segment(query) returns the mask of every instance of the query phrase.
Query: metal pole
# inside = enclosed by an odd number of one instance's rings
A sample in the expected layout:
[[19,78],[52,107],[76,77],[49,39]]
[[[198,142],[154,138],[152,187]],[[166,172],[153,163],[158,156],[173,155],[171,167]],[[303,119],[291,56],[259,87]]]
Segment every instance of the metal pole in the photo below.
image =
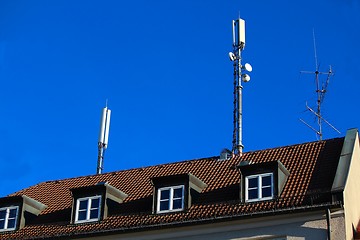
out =
[[104,150],[103,143],[100,143],[99,141],[98,146],[98,155],[97,170],[97,174],[101,174],[103,169]]
[[333,239],[331,237],[331,213],[329,208],[326,209],[327,226],[327,230],[328,240],[329,240]]
[[234,69],[234,109],[233,116],[234,120],[233,123],[234,127],[233,132],[233,148],[232,150],[233,154],[240,154],[241,156],[244,147],[242,143],[242,90],[243,88],[241,83],[242,81],[242,70],[241,57],[241,53],[244,48],[245,44],[245,27],[243,19],[233,20],[233,50],[232,54],[231,59],[234,63],[233,65]]
[[238,154],[242,154],[243,147],[242,140],[242,92],[241,77],[242,74],[241,69],[241,48],[242,47],[238,46],[238,71],[237,78],[238,105],[238,117],[237,115],[238,121],[238,135],[237,150]]
[[238,103],[237,98],[238,100],[237,79],[237,70],[236,72],[237,67],[237,63],[235,60],[233,64],[234,70],[234,75],[233,88],[234,86],[233,93],[233,98],[234,96],[233,105],[233,132],[232,149],[232,153],[235,154],[236,154],[237,144],[237,127],[238,123],[237,119],[238,113],[237,114],[238,109],[237,105]]
[[322,138],[322,127],[321,110],[321,93],[319,79],[319,71],[317,71],[315,72],[316,76],[316,83],[317,91],[316,89],[317,97],[317,113],[318,117],[319,133],[319,139],[321,142]]

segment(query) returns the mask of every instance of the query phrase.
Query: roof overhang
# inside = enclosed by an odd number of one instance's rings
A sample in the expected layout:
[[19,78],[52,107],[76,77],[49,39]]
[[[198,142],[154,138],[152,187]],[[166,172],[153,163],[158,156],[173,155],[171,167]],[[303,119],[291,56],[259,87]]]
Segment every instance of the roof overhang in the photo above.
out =
[[46,205],[29,197],[25,195],[22,195],[24,205],[23,203],[24,212],[25,211],[29,212],[37,216],[47,207]]
[[358,134],[358,130],[354,128],[355,129],[349,129],[346,134],[339,161],[337,168],[335,177],[332,185],[331,192],[341,192],[344,190],[348,176],[351,162],[353,155],[356,140],[357,141],[359,141]]
[[16,196],[11,196],[3,198],[0,198],[0,204],[5,205],[10,205],[8,206],[15,205],[22,205],[22,210],[33,214],[37,216],[47,207],[46,205],[36,200],[25,195],[18,195]]
[[104,184],[104,185],[106,189],[106,198],[108,198],[116,202],[121,203],[129,196],[127,194],[116,188],[107,183]]
[[163,176],[151,178],[151,181],[153,185],[160,186],[163,184],[167,184],[168,185],[174,183],[188,181],[189,185],[189,187],[200,193],[203,189],[207,187],[207,184],[192,174],[190,173],[186,173],[184,174],[180,174]]

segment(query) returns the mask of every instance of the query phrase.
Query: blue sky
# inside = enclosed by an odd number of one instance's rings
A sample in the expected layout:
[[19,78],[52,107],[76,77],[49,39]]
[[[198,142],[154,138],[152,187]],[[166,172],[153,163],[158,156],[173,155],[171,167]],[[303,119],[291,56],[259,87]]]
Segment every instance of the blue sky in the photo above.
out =
[[233,69],[227,53],[232,50],[232,34],[231,21],[240,15],[246,22],[246,46],[242,59],[253,66],[250,82],[244,84],[243,99],[243,141],[246,151],[256,150],[317,140],[315,133],[299,121],[301,117],[314,126],[314,117],[305,110],[305,101],[314,108],[316,98],[314,76],[298,73],[303,70],[315,71],[313,40],[313,28],[315,32],[320,71],[327,71],[330,64],[336,74],[331,79],[322,108],[324,117],[341,131],[340,135],[324,124],[324,138],[343,137],[347,129],[359,127],[360,117],[358,106],[360,51],[360,0],[278,1],[203,1],[195,0],[173,1],[34,1],[0,0],[0,77],[1,85],[0,104],[1,108],[0,131],[1,164],[0,197],[44,181],[96,174],[97,142],[101,109],[107,100],[112,113],[109,142],[104,164],[106,172],[219,155],[222,148],[231,148],[232,134]]

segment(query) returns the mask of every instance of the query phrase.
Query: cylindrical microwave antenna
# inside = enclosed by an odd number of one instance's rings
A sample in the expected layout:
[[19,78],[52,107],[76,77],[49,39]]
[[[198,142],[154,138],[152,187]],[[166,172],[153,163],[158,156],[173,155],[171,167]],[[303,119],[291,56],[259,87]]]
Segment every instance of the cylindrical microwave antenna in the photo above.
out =
[[98,143],[98,159],[97,170],[97,174],[101,174],[103,169],[103,165],[105,149],[107,148],[108,144],[109,131],[110,123],[111,110],[106,107],[104,107],[102,111],[102,113],[100,121],[100,129]]
[[100,121],[100,129],[98,142],[103,144],[104,140],[105,131],[106,123],[107,107],[106,107],[102,109],[102,113]]
[[106,107],[102,109],[102,114],[100,122],[100,129],[98,143],[102,143],[105,147],[106,148],[107,143],[108,145],[108,141],[110,122],[111,110]]
[[104,142],[104,148],[106,149],[108,144],[109,130],[110,126],[110,122],[111,110],[109,109],[107,109],[106,116],[106,121],[105,132],[104,139],[103,144]]

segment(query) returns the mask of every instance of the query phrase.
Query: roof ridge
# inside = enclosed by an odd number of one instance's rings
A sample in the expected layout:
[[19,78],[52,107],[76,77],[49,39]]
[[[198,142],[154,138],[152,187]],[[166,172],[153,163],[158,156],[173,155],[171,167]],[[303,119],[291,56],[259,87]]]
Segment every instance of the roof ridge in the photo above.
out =
[[84,178],[94,177],[99,176],[103,176],[116,174],[121,172],[132,171],[140,169],[144,169],[157,167],[167,165],[175,164],[179,164],[189,162],[199,161],[208,160],[216,160],[220,157],[216,156],[211,157],[197,158],[189,160],[185,160],[173,162],[156,164],[157,165],[151,165],[143,167],[137,167],[113,171],[100,174],[94,174],[71,177],[60,179],[49,180],[40,182],[36,184],[26,188],[24,188],[10,195],[13,195],[21,192],[30,188],[38,186],[43,184],[55,182],[55,183],[59,183],[75,179]]
[[[189,160],[176,161],[176,162],[161,163],[154,165],[147,166],[143,167],[137,167],[126,169],[118,170],[100,174],[93,174],[73,177],[43,181],[31,186],[19,190],[14,193],[10,194],[9,196],[17,195],[22,192],[28,189],[33,188],[37,186],[49,183],[61,183],[67,181],[74,180],[72,179],[90,178],[98,176],[104,176],[117,174],[121,172],[134,171],[140,169],[145,169],[157,167],[162,166],[166,166],[175,164],[179,164],[189,162],[191,162],[209,160],[218,160],[220,156],[211,156],[213,157],[196,158]],[[339,138],[324,139],[326,140],[319,141],[315,141],[300,143],[289,145],[284,146],[274,147],[263,149],[252,151],[244,152],[243,155],[244,156],[248,154],[251,154],[259,152],[264,151],[274,150],[284,148],[295,147],[301,145],[317,143],[322,142],[333,141],[341,139],[344,139],[344,137],[337,137]]]
[[310,144],[324,142],[333,141],[343,139],[346,137],[339,137],[335,138],[331,138],[319,141],[320,140],[307,142],[299,143],[288,145],[275,147],[271,147],[263,149],[255,150],[242,153],[244,154],[249,154],[263,151],[274,150],[283,148],[296,147],[296,146]]

